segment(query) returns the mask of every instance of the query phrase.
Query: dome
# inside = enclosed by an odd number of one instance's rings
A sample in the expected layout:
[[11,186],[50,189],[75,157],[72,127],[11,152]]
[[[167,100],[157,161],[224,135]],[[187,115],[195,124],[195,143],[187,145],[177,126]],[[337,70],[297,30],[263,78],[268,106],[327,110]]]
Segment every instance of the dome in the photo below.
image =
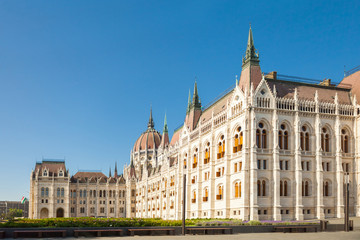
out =
[[135,152],[147,149],[150,150],[156,149],[160,146],[161,142],[161,134],[157,131],[154,128],[154,122],[152,116],[152,112],[150,109],[150,116],[148,124],[148,129],[144,132],[141,135],[137,140],[134,145],[133,150]]
[[157,131],[154,129],[148,129],[146,132],[142,133],[140,137],[137,140],[134,145],[133,151],[136,152],[142,150],[149,149],[147,150],[156,149],[160,146],[161,140],[161,134]]

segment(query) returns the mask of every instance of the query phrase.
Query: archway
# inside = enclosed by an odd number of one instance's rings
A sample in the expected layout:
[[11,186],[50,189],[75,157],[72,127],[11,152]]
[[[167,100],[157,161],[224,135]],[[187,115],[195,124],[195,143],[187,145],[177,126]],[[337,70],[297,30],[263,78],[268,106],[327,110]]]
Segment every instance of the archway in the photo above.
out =
[[62,208],[58,208],[56,212],[56,216],[57,218],[61,218],[64,217],[64,209]]
[[42,208],[40,212],[40,218],[42,219],[50,217],[49,216],[49,212],[47,208]]

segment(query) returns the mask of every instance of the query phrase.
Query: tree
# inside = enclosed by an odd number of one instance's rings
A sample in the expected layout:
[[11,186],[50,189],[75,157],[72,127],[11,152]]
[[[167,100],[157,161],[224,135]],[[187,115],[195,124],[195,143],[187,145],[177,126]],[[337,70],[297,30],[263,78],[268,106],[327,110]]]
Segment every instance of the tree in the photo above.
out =
[[9,210],[6,217],[8,219],[14,219],[16,217],[22,217],[23,215],[23,210],[21,209],[9,209]]

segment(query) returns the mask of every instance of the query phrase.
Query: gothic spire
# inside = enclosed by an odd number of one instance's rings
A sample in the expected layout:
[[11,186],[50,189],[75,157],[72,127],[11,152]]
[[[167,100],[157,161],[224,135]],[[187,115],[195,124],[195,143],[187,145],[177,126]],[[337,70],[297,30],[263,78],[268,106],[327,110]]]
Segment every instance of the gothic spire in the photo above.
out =
[[256,50],[254,44],[253,36],[252,32],[251,25],[250,26],[248,40],[247,47],[246,51],[245,56],[243,59],[243,66],[250,61],[254,63],[258,63],[259,61],[259,55]]
[[187,113],[191,112],[190,111],[191,103],[191,93],[189,88],[188,102],[187,109]]
[[113,176],[111,174],[111,167],[109,167],[109,177]]
[[164,124],[163,133],[168,133],[167,119],[166,114],[165,112]]
[[118,177],[117,168],[117,162],[115,162],[115,169],[114,176],[115,178]]
[[152,106],[150,110],[150,115],[148,125],[148,129],[154,129],[154,122],[152,116]]
[[190,106],[197,108],[201,108],[201,105],[200,100],[198,94],[197,86],[197,82],[195,80],[194,89],[192,101],[192,105]]

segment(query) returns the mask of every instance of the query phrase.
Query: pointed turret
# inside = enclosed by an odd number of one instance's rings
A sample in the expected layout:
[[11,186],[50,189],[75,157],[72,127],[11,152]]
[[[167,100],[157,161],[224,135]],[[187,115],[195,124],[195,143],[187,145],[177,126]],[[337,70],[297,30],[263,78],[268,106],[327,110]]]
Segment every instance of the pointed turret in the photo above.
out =
[[187,109],[186,113],[187,111],[187,115],[190,111],[191,103],[191,93],[189,88],[188,102]]
[[111,166],[109,169],[109,178],[112,176],[111,171]]
[[165,147],[169,145],[169,137],[168,133],[167,118],[165,113],[164,124],[164,125],[162,137],[160,146]]
[[[192,101],[190,105],[189,111],[186,116],[185,121],[185,123],[189,128],[191,132],[196,126],[200,117],[202,112],[201,107],[201,102],[198,93],[197,84],[196,80],[194,86],[194,91]],[[190,102],[190,94],[189,97],[189,101],[187,102]]]
[[252,31],[251,26],[250,26],[247,46],[245,54],[245,56],[242,61],[242,70],[239,83],[240,88],[244,91],[250,88],[251,84],[253,84],[254,90],[256,89],[260,82],[262,78],[262,76],[261,69],[259,64],[260,60],[259,59],[259,55],[256,50],[254,44],[253,34]]
[[117,162],[115,162],[115,168],[114,177],[117,178],[118,177],[117,166]]
[[195,80],[194,89],[192,101],[191,108],[201,108],[201,104],[198,94],[197,86],[197,82]]
[[152,115],[152,106],[150,110],[150,115],[148,125],[148,129],[154,129],[154,123]]

